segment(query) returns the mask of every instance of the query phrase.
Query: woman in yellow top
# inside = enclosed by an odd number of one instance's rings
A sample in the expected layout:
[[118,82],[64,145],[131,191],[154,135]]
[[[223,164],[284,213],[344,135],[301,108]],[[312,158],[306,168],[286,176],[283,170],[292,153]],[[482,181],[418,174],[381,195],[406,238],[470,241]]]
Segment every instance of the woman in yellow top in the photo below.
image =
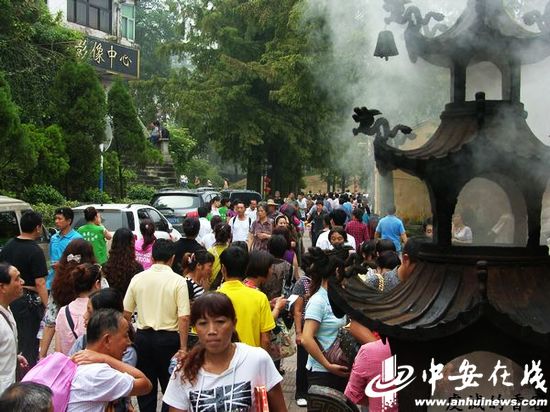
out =
[[231,226],[226,223],[220,223],[214,228],[215,242],[213,246],[208,250],[214,257],[214,262],[212,266],[212,273],[210,279],[210,290],[215,290],[220,285],[223,278],[221,271],[220,255],[228,246],[232,239]]

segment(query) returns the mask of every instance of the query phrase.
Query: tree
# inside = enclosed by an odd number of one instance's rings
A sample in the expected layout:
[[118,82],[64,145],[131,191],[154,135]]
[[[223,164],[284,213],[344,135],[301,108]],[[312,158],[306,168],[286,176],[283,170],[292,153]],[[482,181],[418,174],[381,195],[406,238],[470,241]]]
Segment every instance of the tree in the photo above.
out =
[[50,94],[52,103],[51,117],[62,129],[67,154],[69,158],[69,169],[64,182],[65,193],[70,197],[78,194],[95,185],[98,179],[99,163],[99,144],[105,140],[105,127],[106,107],[105,94],[97,74],[89,64],[81,63],[67,62],[61,69],[55,78]]
[[202,147],[212,143],[223,160],[240,162],[247,171],[249,188],[259,189],[262,174],[268,165],[274,188],[286,191],[297,189],[305,165],[313,164],[321,157],[322,142],[327,140],[322,127],[323,119],[330,110],[330,98],[314,86],[314,80],[309,71],[311,62],[309,33],[302,30],[302,1],[286,0],[275,2],[264,0],[255,1],[219,0],[214,2],[198,1],[180,3],[183,25],[186,29],[179,43],[170,45],[170,49],[173,54],[189,60],[191,69],[178,69],[164,84],[162,100],[179,104],[162,108],[164,113],[170,113],[177,123],[186,125]]
[[16,187],[24,170],[28,170],[32,168],[36,161],[36,154],[30,141],[27,134],[25,134],[21,125],[17,106],[12,100],[9,86],[0,72],[0,188],[10,190]]
[[144,131],[139,121],[135,107],[126,85],[122,80],[117,79],[113,84],[108,94],[108,112],[112,119],[113,125],[113,140],[110,148],[116,152],[118,160],[119,195],[122,199],[125,195],[125,180],[123,176],[123,168],[132,169],[140,166],[144,166],[150,161],[159,159],[157,153],[147,141],[144,134]]
[[36,155],[36,165],[34,168],[34,173],[28,173],[25,179],[26,187],[35,184],[53,184],[58,183],[58,188],[60,188],[59,182],[63,182],[66,175],[69,170],[69,157],[66,152],[65,141],[64,142],[63,132],[59,126],[54,125],[43,128],[33,125],[23,124],[24,132],[28,137]]
[[49,104],[49,95],[44,91],[49,90],[60,67],[68,60],[76,60],[74,46],[82,35],[61,25],[59,19],[51,16],[44,0],[0,0],[0,70],[3,70],[11,87],[14,101],[20,108],[20,114],[22,122],[30,122],[40,125],[48,121],[46,115]]
[[136,5],[136,41],[140,46],[141,59],[140,72],[140,77],[146,81],[154,77],[166,77],[169,75],[171,66],[171,55],[166,51],[165,46],[169,43],[177,38],[181,22],[178,18],[177,9],[177,2],[172,0],[140,0]]

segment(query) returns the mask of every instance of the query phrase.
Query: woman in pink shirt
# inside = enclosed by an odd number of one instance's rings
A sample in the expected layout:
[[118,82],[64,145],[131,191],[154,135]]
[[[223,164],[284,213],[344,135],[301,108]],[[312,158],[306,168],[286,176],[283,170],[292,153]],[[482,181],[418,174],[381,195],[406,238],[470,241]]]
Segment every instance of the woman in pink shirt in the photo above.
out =
[[56,351],[68,354],[75,341],[86,332],[84,316],[86,314],[89,295],[101,287],[101,269],[99,265],[95,264],[86,263],[77,266],[71,274],[74,284],[74,289],[78,297],[66,306],[61,307],[57,316],[55,330],[56,334],[55,347]]
[[383,361],[392,357],[389,341],[385,343],[380,339],[374,341],[362,345],[355,359],[350,377],[345,390],[345,395],[355,404],[368,406],[370,412],[397,412],[398,408],[397,404],[387,405],[383,409],[382,402],[383,397],[372,398],[366,396],[365,389],[368,383],[374,379],[381,379]]
[[149,269],[152,265],[152,251],[153,245],[156,239],[155,234],[155,227],[153,221],[149,219],[143,219],[140,224],[140,231],[143,237],[135,242],[135,247],[136,261],[142,265],[144,270]]

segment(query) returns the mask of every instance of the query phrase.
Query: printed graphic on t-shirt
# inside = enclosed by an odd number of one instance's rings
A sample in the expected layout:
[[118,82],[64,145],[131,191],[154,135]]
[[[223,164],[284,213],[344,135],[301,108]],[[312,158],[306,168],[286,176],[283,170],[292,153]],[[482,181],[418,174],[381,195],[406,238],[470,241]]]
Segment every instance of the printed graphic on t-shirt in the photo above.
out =
[[252,405],[252,398],[251,381],[246,382],[236,383],[232,385],[221,386],[214,389],[198,391],[191,391],[189,395],[190,402],[194,411],[199,412],[245,412],[249,411]]
[[98,233],[96,233],[89,231],[83,231],[81,234],[86,241],[93,242],[99,240],[99,237]]

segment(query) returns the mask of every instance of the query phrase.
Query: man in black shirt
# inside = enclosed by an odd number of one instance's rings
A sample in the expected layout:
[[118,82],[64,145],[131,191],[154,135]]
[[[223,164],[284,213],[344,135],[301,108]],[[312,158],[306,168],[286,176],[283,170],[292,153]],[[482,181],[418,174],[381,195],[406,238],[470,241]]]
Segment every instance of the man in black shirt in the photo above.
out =
[[200,223],[198,219],[194,218],[186,218],[183,222],[182,229],[185,236],[177,241],[175,245],[175,257],[172,266],[172,270],[178,274],[182,274],[182,259],[185,253],[194,253],[199,250],[204,250],[204,247],[197,242],[196,239],[200,230]]
[[324,230],[324,218],[326,213],[323,207],[324,203],[320,197],[316,202],[316,208],[307,219],[307,223],[311,223],[311,231],[312,245],[315,246],[320,233]]
[[41,236],[42,228],[42,216],[36,212],[28,211],[23,214],[20,221],[21,235],[10,240],[0,253],[0,261],[8,262],[19,270],[25,283],[23,296],[12,302],[10,307],[17,324],[18,334],[18,349],[28,361],[30,368],[37,363],[39,346],[37,335],[48,298],[46,286],[47,263],[43,252],[35,240]]

